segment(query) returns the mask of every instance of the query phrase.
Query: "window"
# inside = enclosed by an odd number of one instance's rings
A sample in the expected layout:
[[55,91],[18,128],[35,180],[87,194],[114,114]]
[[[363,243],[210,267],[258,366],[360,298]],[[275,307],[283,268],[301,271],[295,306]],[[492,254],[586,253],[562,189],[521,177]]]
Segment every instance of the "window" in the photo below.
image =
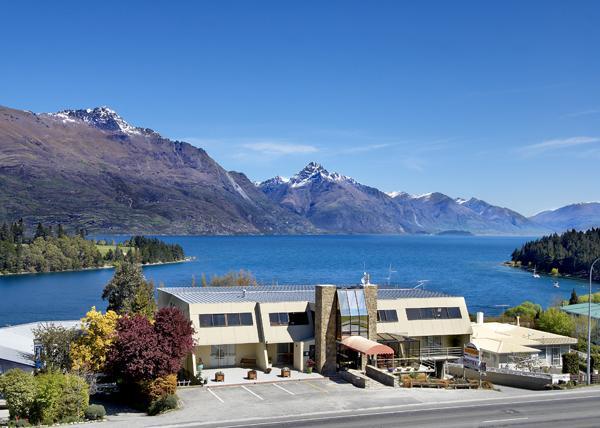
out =
[[377,313],[377,321],[380,322],[397,322],[398,320],[397,314],[396,310],[378,310]]
[[269,315],[270,325],[273,326],[301,325],[309,325],[308,314],[305,312],[292,312],[290,313],[284,312],[280,313],[270,313]]
[[360,289],[349,288],[347,289],[338,289],[337,293],[339,313],[339,324],[341,336],[358,335],[368,337],[368,314],[365,301],[364,290]]
[[433,308],[407,308],[406,310],[407,320],[423,320],[446,319],[461,319],[461,312],[459,307],[435,307]]
[[225,314],[213,314],[213,326],[218,327],[222,326],[226,326],[226,321]]
[[227,325],[230,326],[239,326],[240,324],[240,314],[238,313],[231,313],[226,315],[227,317]]
[[241,325],[244,326],[251,326],[253,325],[253,321],[252,314],[250,313],[241,313],[240,315]]
[[200,327],[215,327],[238,326],[252,326],[253,324],[252,313],[229,313],[227,314],[200,314],[199,319]]
[[306,312],[292,312],[294,313],[289,313],[289,325],[307,325],[309,324],[308,315]]

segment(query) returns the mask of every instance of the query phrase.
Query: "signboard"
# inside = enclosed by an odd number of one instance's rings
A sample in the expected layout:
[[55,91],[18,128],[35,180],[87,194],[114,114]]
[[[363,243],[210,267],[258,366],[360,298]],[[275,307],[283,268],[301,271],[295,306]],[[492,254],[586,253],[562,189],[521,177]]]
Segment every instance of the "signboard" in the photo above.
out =
[[463,364],[464,368],[471,369],[478,371],[485,371],[486,367],[485,363],[481,362],[481,353],[478,347],[473,343],[469,343],[464,346],[463,353]]

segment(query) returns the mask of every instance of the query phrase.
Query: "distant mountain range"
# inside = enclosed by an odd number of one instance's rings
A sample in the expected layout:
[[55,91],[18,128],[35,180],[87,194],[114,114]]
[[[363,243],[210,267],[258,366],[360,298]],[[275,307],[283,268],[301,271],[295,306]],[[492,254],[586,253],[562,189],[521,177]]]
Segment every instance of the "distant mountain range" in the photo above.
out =
[[385,193],[337,173],[331,173],[313,161],[291,178],[276,177],[261,183],[253,183],[242,173],[225,170],[203,150],[184,142],[170,140],[150,129],[132,126],[108,107],[41,114],[0,107],[0,221],[13,221],[22,217],[30,227],[38,222],[86,228],[89,232],[167,234],[300,234],[323,233],[455,233],[537,235],[572,228],[584,229],[600,225],[600,203],[577,204],[527,218],[514,211],[473,198],[466,200],[437,193],[415,196],[403,192]]
[[306,218],[319,229],[337,233],[438,233],[446,231],[466,231],[477,234],[515,234],[522,235],[541,234],[551,232],[544,226],[536,223],[512,210],[495,206],[474,198],[467,200],[452,198],[441,193],[433,193],[417,196],[402,192],[384,193],[374,188],[363,185],[348,177],[335,173],[330,173],[320,165],[313,162],[291,178],[276,177],[258,184],[264,193],[274,202]]

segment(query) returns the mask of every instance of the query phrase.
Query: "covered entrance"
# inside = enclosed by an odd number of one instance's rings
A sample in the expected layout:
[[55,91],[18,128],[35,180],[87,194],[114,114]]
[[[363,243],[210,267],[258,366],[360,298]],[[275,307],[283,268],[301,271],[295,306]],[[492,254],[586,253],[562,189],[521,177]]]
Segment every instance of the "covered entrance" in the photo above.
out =
[[374,341],[361,336],[349,336],[338,342],[338,368],[345,368],[363,370],[367,363],[367,358],[372,357],[376,358],[380,356],[386,359],[390,359],[394,357],[394,350],[388,346]]

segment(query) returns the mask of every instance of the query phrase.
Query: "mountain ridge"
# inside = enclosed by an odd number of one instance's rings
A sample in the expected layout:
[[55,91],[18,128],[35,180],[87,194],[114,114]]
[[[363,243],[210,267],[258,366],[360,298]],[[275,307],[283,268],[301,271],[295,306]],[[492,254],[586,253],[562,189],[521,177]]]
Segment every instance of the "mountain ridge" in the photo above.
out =
[[[317,162],[311,162],[290,178],[279,176],[254,184],[243,172],[227,171],[202,149],[182,141],[168,139],[151,129],[132,125],[107,106],[84,109],[68,109],[53,113],[35,113],[0,106],[0,221],[14,221],[22,217],[30,226],[40,221],[48,225],[60,223],[96,232],[166,234],[246,234],[383,233],[396,234],[462,231],[478,234],[536,235],[550,233],[566,226],[586,227],[600,225],[600,207],[577,204],[527,218],[509,208],[499,207],[477,198],[453,198],[438,191],[415,196],[405,192],[383,192],[337,172],[330,172]],[[578,207],[587,210],[585,222],[573,222]],[[557,215],[557,211],[565,215],[560,221],[550,218]]]

